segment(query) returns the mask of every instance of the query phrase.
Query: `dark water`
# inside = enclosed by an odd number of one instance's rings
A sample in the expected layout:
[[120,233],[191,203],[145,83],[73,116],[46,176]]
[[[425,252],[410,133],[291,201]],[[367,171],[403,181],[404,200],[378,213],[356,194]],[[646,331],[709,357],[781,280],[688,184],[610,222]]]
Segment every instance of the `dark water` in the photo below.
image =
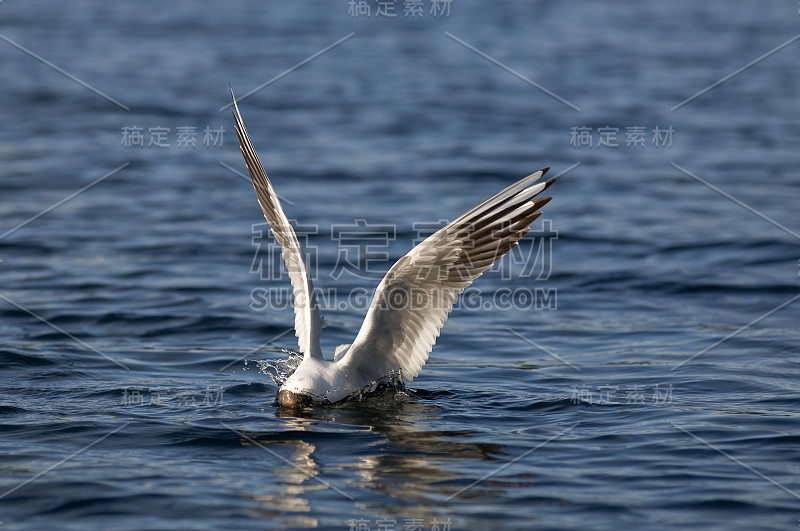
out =
[[[799,35],[797,2],[517,2],[451,3],[450,14],[432,15],[425,0],[422,17],[403,17],[404,2],[396,2],[396,18],[348,15],[348,2],[2,2],[0,34],[108,96],[93,92],[4,40],[0,44],[0,195],[0,528],[384,528],[679,528],[796,529],[800,520],[800,402],[798,348],[800,229],[800,42],[793,42],[672,112],[674,106]],[[329,352],[355,335],[377,277],[431,224],[455,216],[515,180],[546,165],[562,175],[534,239],[473,285],[470,302],[452,314],[422,374],[402,393],[386,392],[357,403],[292,413],[276,408],[274,382],[258,365],[282,366],[292,342],[292,311],[279,304],[288,282],[278,272],[251,185],[226,167],[245,172],[227,109],[229,83],[240,97],[339,40],[340,44],[241,101],[248,128],[290,216],[302,225],[319,289],[328,294],[324,348]],[[123,165],[122,169],[21,227],[25,222]],[[195,127],[195,147],[178,140],[183,127]],[[144,146],[124,144],[139,127]],[[593,146],[578,145],[580,128],[591,136]],[[522,80],[467,46],[518,72]],[[156,146],[159,126],[169,147]],[[224,128],[221,147],[212,140]]]

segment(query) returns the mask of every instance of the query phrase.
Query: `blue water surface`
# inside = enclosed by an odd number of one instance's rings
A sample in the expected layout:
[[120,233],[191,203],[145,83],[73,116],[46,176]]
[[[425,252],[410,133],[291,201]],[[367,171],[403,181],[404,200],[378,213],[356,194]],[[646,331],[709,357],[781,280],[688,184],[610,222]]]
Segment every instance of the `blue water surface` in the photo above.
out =
[[[796,529],[800,520],[800,275],[800,20],[796,1],[660,1],[360,2],[307,0],[292,2],[33,2],[0,3],[0,472],[1,529],[533,529]],[[358,402],[291,412],[277,407],[273,377],[296,347],[287,278],[249,183],[227,106],[234,89],[254,144],[302,239],[325,309],[324,350],[353,340],[381,274],[425,234],[525,175],[547,166],[558,177],[551,202],[520,247],[477,281],[446,324],[425,368],[403,393],[390,389]]]

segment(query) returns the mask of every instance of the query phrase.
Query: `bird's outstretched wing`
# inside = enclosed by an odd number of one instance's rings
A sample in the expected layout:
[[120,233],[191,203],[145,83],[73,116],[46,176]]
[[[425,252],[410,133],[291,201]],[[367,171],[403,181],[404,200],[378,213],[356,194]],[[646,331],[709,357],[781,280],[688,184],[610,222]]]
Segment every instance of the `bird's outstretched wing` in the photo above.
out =
[[322,322],[313,287],[298,239],[283,210],[278,197],[274,190],[253,146],[243,122],[233,93],[231,90],[234,106],[233,110],[236,132],[240,142],[240,146],[262,210],[275,238],[281,246],[283,258],[293,290],[295,318],[295,332],[298,338],[299,349],[306,356],[322,358],[320,343]]
[[522,179],[474,208],[427,238],[395,263],[378,286],[363,324],[351,347],[341,360],[357,371],[375,379],[401,367],[404,378],[411,380],[416,376],[425,362],[454,303],[467,286],[514,246],[530,229],[529,225],[542,214],[540,210],[552,197],[533,198],[554,183],[555,179],[537,183],[547,168]]

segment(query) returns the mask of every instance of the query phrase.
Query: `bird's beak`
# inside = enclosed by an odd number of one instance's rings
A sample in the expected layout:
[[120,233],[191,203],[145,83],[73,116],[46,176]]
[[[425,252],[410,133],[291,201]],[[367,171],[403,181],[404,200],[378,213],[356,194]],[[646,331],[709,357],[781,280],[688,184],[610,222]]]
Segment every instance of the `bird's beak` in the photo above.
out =
[[278,392],[278,404],[285,407],[302,407],[311,403],[311,398],[307,395],[300,393],[295,393],[285,389]]

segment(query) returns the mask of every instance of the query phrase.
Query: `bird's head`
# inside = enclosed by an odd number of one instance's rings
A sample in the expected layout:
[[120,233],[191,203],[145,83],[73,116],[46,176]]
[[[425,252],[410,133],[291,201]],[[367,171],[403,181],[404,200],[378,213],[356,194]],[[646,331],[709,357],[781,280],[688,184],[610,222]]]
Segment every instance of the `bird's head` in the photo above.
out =
[[324,387],[324,382],[319,381],[321,376],[308,366],[304,360],[294,373],[280,386],[277,399],[280,406],[289,407],[302,407],[321,400],[315,392]]
[[282,388],[278,393],[277,399],[280,406],[293,408],[306,406],[311,404],[314,401],[310,395],[300,392],[296,392]]

